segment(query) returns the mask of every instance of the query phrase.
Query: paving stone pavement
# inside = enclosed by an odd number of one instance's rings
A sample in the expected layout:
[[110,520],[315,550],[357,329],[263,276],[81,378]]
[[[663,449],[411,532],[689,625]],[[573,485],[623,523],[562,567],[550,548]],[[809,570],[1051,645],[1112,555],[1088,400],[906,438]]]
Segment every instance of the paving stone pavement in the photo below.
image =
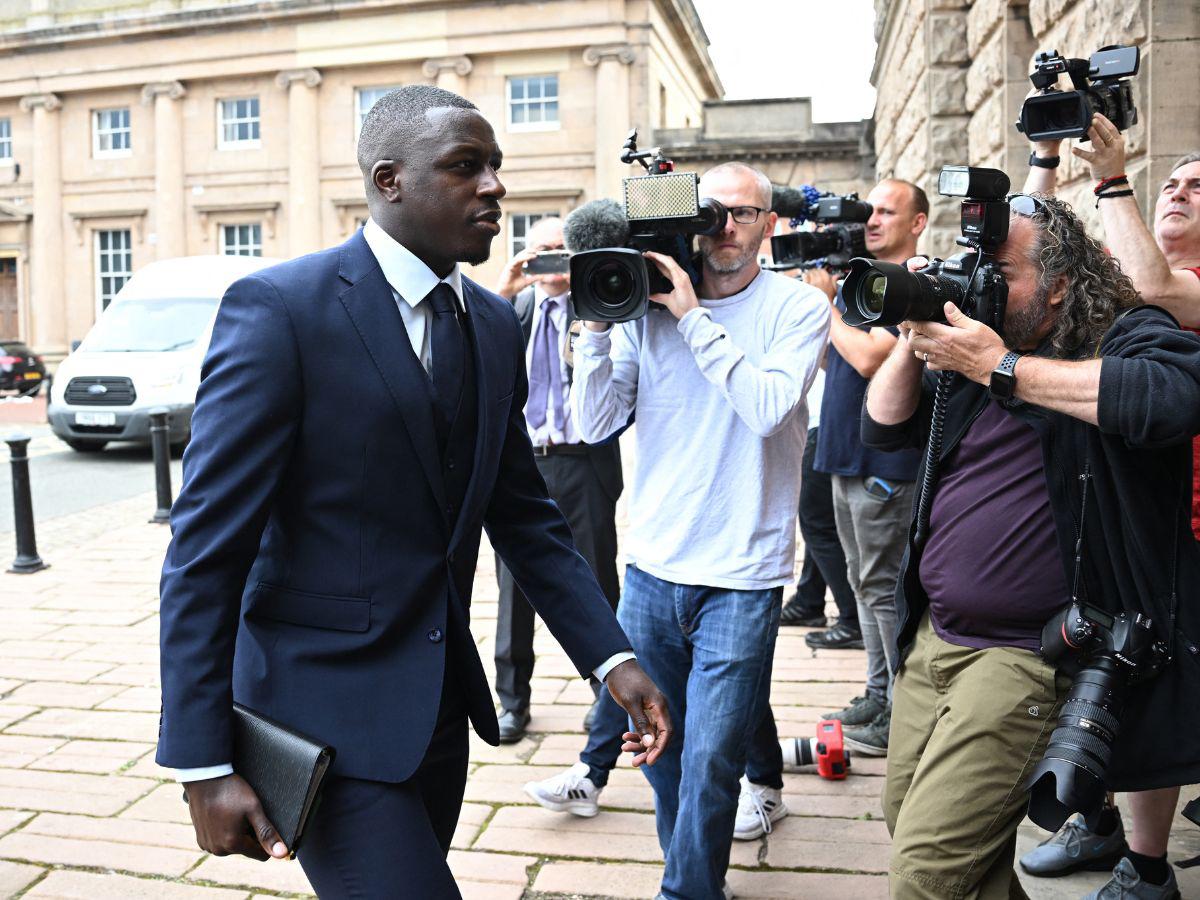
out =
[[[298,864],[212,857],[197,849],[178,786],[152,761],[158,710],[157,637],[157,580],[169,531],[146,521],[155,504],[150,494],[40,524],[38,546],[52,568],[30,576],[0,575],[0,896],[39,898],[175,898],[193,900],[308,896],[309,887]],[[651,898],[662,874],[652,815],[652,795],[642,776],[623,761],[603,796],[604,812],[593,820],[549,813],[532,804],[520,788],[574,762],[584,740],[581,724],[592,695],[543,627],[538,632],[531,735],[517,745],[494,749],[473,738],[467,797],[450,862],[467,900],[547,900],[551,898]],[[885,898],[888,833],[879,818],[883,760],[855,759],[852,777],[836,784],[809,774],[786,775],[785,798],[791,812],[766,839],[734,845],[729,882],[739,898]],[[812,655],[801,641],[805,629],[784,628],[778,644],[773,696],[782,735],[808,737],[820,712],[840,706],[858,691],[865,671],[861,652],[841,651]],[[496,608],[493,556],[485,547],[477,576],[473,618],[481,655],[490,668]],[[1025,885],[1032,898],[1075,898],[1104,880],[1099,874]],[[1200,833],[1180,818],[1172,844],[1176,858],[1200,852]],[[1200,875],[1180,872],[1185,896],[1200,897]],[[1021,833],[1022,850],[1039,838],[1028,824]]]

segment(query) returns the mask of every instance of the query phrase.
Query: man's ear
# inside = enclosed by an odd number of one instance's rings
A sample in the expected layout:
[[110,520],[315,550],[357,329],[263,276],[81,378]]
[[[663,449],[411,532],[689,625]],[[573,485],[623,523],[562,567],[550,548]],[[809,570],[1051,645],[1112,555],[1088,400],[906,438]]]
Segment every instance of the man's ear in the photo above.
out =
[[922,212],[918,212],[914,217],[911,232],[914,236],[920,236],[926,228],[928,220],[928,216]]
[[1056,278],[1049,295],[1048,300],[1049,306],[1056,306],[1060,305],[1065,297],[1068,285],[1067,279],[1065,275],[1061,275]]
[[371,169],[371,180],[373,185],[383,199],[388,202],[398,202],[400,198],[399,166],[395,164],[393,160],[378,160]]

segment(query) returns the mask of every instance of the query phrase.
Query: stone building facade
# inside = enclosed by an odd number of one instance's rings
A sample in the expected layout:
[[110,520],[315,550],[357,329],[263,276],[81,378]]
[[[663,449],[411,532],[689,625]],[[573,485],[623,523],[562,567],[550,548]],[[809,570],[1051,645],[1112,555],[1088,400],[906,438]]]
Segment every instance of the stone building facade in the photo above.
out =
[[287,258],[344,240],[367,215],[355,146],[360,117],[383,90],[415,82],[434,83],[471,97],[493,124],[505,153],[506,217],[491,260],[471,274],[489,285],[535,216],[566,211],[594,196],[615,196],[624,169],[617,156],[630,125],[640,124],[647,146],[655,129],[688,128],[702,122],[704,102],[723,93],[692,0],[340,0],[336,3],[209,0],[5,0],[0,3],[0,261],[0,323],[54,361],[82,336],[127,274],[154,259],[229,251]]
[[[1105,44],[1136,44],[1141,50],[1141,69],[1133,84],[1140,121],[1127,132],[1131,181],[1145,212],[1152,209],[1155,195],[1173,160],[1200,146],[1200,3],[1195,0],[876,0],[877,53],[871,79],[878,92],[874,122],[878,175],[897,175],[923,185],[934,204],[932,227],[926,232],[921,249],[948,256],[958,231],[958,202],[936,197],[937,173],[942,165],[960,163],[1001,168],[1009,174],[1015,191],[1020,189],[1028,170],[1029,141],[1013,127],[1031,84],[1028,79],[1036,52],[1057,48],[1065,56],[1087,57]],[[1059,175],[1062,196],[1100,233],[1087,167],[1073,157],[1065,143]],[[1070,89],[1065,76],[1059,86]]]

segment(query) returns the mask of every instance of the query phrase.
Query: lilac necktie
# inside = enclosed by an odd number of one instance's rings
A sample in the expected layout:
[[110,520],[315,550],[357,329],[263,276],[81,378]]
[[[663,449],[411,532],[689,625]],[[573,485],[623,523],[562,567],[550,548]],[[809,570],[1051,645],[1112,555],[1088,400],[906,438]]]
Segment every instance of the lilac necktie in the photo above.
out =
[[561,428],[564,420],[561,371],[558,350],[558,331],[552,319],[552,311],[557,308],[557,298],[547,298],[541,303],[542,315],[533,338],[533,348],[529,375],[530,391],[526,408],[528,424],[536,430],[546,423],[547,397],[552,399],[556,425]]

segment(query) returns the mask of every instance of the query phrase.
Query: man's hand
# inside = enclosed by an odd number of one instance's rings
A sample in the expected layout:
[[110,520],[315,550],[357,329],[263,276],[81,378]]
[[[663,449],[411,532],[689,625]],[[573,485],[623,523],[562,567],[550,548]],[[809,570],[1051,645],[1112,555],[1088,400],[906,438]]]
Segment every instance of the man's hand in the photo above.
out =
[[636,731],[624,733],[622,751],[634,753],[633,766],[653,765],[669,744],[673,732],[666,699],[635,660],[626,660],[611,670],[605,680],[612,697],[629,713]]
[[835,300],[837,292],[837,283],[835,278],[827,269],[821,268],[804,270],[802,277],[804,282],[823,291],[831,302]]
[[496,293],[510,300],[523,289],[541,280],[542,276],[525,274],[522,270],[523,264],[537,257],[537,250],[526,248],[514,256],[505,266],[497,282]]
[[650,300],[663,305],[678,319],[682,318],[685,314],[699,305],[691,280],[674,259],[666,255],[651,251],[644,251],[643,255],[651,260],[659,270],[673,284],[673,290],[669,293],[651,295]]
[[185,787],[190,812],[199,847],[216,856],[241,855],[262,861],[272,857],[282,859],[287,857],[289,852],[273,825],[269,822],[255,793],[245,780],[236,774],[187,783]]
[[967,316],[952,303],[947,302],[944,307],[947,324],[931,322],[906,322],[910,332],[908,339],[911,350],[933,371],[948,370],[958,372],[978,383],[986,385],[990,383],[991,374],[1007,351],[999,335],[987,326]]
[[1093,149],[1088,151],[1078,147],[1072,147],[1072,154],[1087,162],[1093,179],[1097,181],[1125,174],[1125,141],[1123,136],[1113,123],[1101,114],[1095,113],[1087,134]]

